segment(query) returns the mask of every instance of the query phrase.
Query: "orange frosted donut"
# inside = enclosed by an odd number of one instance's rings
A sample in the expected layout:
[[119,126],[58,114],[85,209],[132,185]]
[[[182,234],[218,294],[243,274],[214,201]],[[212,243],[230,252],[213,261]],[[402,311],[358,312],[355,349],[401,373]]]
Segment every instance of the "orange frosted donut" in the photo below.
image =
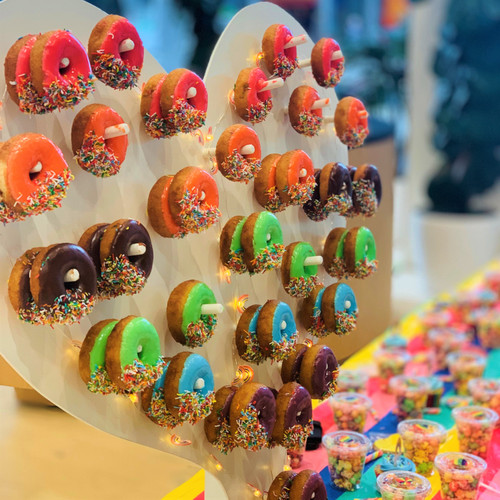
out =
[[261,169],[254,178],[254,193],[257,200],[261,206],[272,212],[279,212],[285,209],[287,205],[280,198],[276,184],[276,165],[281,156],[278,154],[268,154],[262,161]]
[[0,146],[0,221],[5,223],[15,220],[21,220],[27,216],[34,215],[59,207],[66,194],[66,188],[73,177],[59,148],[46,137],[40,134],[28,133],[14,136]]
[[360,100],[353,97],[345,97],[339,101],[335,111],[334,122],[337,136],[343,144],[353,148],[361,146],[369,133],[368,124],[368,113]]
[[218,167],[222,174],[228,179],[234,181],[239,181],[247,183],[261,169],[261,148],[259,139],[255,131],[246,125],[238,124],[229,127],[224,131],[217,142],[216,151],[216,156]]
[[317,135],[321,127],[323,119],[322,108],[315,109],[311,109],[315,102],[320,99],[318,92],[312,87],[306,85],[302,85],[294,89],[289,101],[288,113],[292,127],[299,133],[311,137]]
[[344,58],[339,45],[333,38],[322,38],[314,45],[311,55],[311,66],[314,78],[318,84],[323,87],[333,87],[338,84],[344,72]]
[[126,155],[128,144],[128,126],[120,115],[110,107],[102,104],[91,104],[82,109],[75,117],[72,127],[72,148],[77,162],[81,168],[99,177],[108,177],[118,173]]
[[272,74],[285,79],[291,75],[298,66],[297,54],[297,50],[295,46],[286,49],[285,46],[293,36],[290,30],[286,25],[280,24],[273,24],[267,28],[263,36],[262,45],[262,49],[267,70]]
[[272,108],[272,96],[269,90],[262,91],[260,90],[265,84],[267,80],[265,73],[258,68],[246,68],[241,70],[237,78],[234,88],[234,104],[236,111],[241,118],[252,123],[256,123],[263,122]]
[[64,30],[58,30],[45,33],[37,38],[30,52],[30,66],[32,81],[34,88],[41,97],[48,101],[50,108],[71,108],[87,97],[94,89],[94,82],[87,53],[81,42],[68,31]]
[[314,176],[314,167],[311,158],[302,150],[297,149],[288,152],[282,155],[278,161],[276,167],[276,183],[279,195],[282,201],[287,204],[301,205],[311,199],[316,184]]
[[189,166],[182,169],[175,175],[170,185],[168,198],[170,211],[174,220],[184,231],[197,233],[202,231],[215,223],[220,218],[218,189],[216,182],[210,174],[201,168]]

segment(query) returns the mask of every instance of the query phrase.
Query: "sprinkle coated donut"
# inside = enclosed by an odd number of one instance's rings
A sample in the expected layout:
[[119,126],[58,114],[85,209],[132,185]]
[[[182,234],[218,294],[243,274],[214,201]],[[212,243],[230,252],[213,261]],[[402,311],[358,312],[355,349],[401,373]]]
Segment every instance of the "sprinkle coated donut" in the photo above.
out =
[[281,377],[284,384],[291,382],[297,382],[299,379],[301,362],[305,353],[309,348],[307,345],[299,343],[301,344],[296,344],[294,348],[289,357],[288,357],[283,361],[281,369]]
[[335,356],[330,348],[325,345],[317,344],[309,348],[305,353],[302,359],[299,378],[299,383],[305,387],[309,392],[312,398],[319,399],[324,399],[332,395],[336,392],[336,382],[338,375],[338,363]]
[[124,132],[128,131],[128,126],[117,112],[108,106],[101,104],[91,104],[80,110],[73,121],[71,135],[73,152],[78,165],[84,170],[89,172],[98,177],[109,177],[118,173],[125,158],[128,145],[128,139],[127,132],[119,136],[106,137],[108,127],[112,127],[117,131],[121,127]]
[[242,230],[247,218],[242,216],[234,216],[225,223],[220,236],[220,259],[223,265],[235,273],[242,274],[246,272],[247,270],[243,255],[243,248],[241,242],[241,236]]
[[377,167],[368,163],[357,168],[353,174],[352,178],[353,192],[352,196],[353,200],[353,215],[362,215],[366,217],[373,216],[376,212],[380,203],[382,195],[382,185],[380,176]]
[[336,227],[327,236],[323,250],[323,265],[325,270],[330,276],[341,279],[347,276],[347,272],[346,263],[344,257],[344,247],[345,239],[348,233],[348,230],[342,227]]
[[272,96],[269,90],[262,91],[258,90],[264,86],[267,78],[264,72],[258,68],[246,68],[241,70],[237,78],[234,88],[234,104],[236,112],[243,120],[255,123],[259,123],[265,120],[272,107]]
[[323,319],[327,328],[339,335],[346,335],[356,328],[357,310],[357,305],[355,296],[353,290],[347,285],[343,283],[336,283],[327,287],[323,293],[321,309]]
[[214,391],[214,377],[209,364],[202,356],[188,352],[181,352],[172,358],[165,378],[164,391],[166,407],[179,422],[187,422],[194,424],[210,414],[215,400]]
[[339,102],[335,111],[334,121],[336,133],[341,142],[349,147],[353,148],[361,146],[369,133],[368,124],[368,113],[361,101],[353,97],[344,97]]
[[280,198],[276,184],[276,165],[281,156],[278,154],[268,154],[262,161],[261,169],[256,175],[254,181],[254,191],[255,197],[260,205],[267,210],[271,212],[279,212],[284,210],[287,205]]
[[311,55],[311,66],[314,78],[319,85],[327,88],[336,86],[339,82],[344,72],[344,58],[339,45],[333,38],[322,38],[314,45]]
[[30,57],[30,68],[33,86],[37,93],[47,101],[49,109],[56,109],[72,108],[82,100],[87,98],[94,89],[94,82],[87,53],[82,44],[69,31],[59,30],[45,33],[37,38],[31,50]]
[[283,471],[274,478],[270,486],[267,499],[270,500],[289,500],[289,493],[292,482],[294,478],[297,474],[291,470]]
[[310,294],[303,302],[299,310],[298,317],[304,328],[312,335],[321,338],[329,335],[334,332],[326,327],[322,314],[322,300],[324,292],[326,288],[322,285],[318,285],[312,290]]
[[222,174],[229,180],[248,183],[261,168],[261,148],[259,139],[255,131],[246,125],[237,124],[226,128],[218,140],[216,148],[216,157],[218,167]]
[[67,186],[74,178],[70,171],[61,151],[53,142],[41,134],[25,133],[13,137],[0,145],[0,222],[5,223],[23,219],[29,216],[39,214],[59,207],[66,194]]
[[345,238],[344,245],[344,257],[347,270],[351,276],[361,279],[365,278],[376,272],[378,265],[376,258],[376,244],[372,233],[367,227],[361,226],[349,230]]
[[320,99],[318,92],[312,87],[306,85],[302,85],[294,89],[290,97],[288,111],[290,122],[295,131],[308,137],[313,137],[318,134],[323,122],[323,113],[321,108],[316,109],[312,109],[313,104]]
[[293,36],[290,30],[286,25],[280,24],[274,24],[267,28],[263,36],[262,45],[262,49],[264,56],[264,61],[267,69],[271,74],[285,79],[291,75],[298,66],[297,54],[297,50],[295,46],[285,49],[285,45]]
[[257,303],[246,308],[239,319],[235,333],[236,346],[240,357],[248,362],[259,364],[263,362],[265,358],[261,350],[257,336],[257,322],[262,306]]
[[160,341],[156,329],[146,318],[130,315],[117,322],[108,338],[105,357],[106,367],[110,378],[120,391],[131,393],[141,392],[145,388],[154,384],[161,374],[164,363],[160,351]]
[[108,15],[99,21],[94,27],[89,37],[88,52],[93,74],[106,85],[118,90],[128,89],[136,86],[143,65],[144,55],[144,47],[135,27],[125,18],[116,15]]
[[301,471],[294,478],[291,486],[289,500],[327,500],[328,498],[326,488],[323,480],[320,474],[312,470],[307,469]]
[[176,286],[170,295],[167,304],[167,319],[168,327],[174,339],[181,344],[185,345],[192,348],[201,346],[212,337],[217,323],[217,316],[214,314],[202,314],[202,306],[206,304],[217,304],[215,296],[211,289],[205,283],[195,280],[187,280]]
[[287,204],[302,205],[310,199],[313,193],[315,187],[314,168],[311,158],[302,150],[297,149],[288,152],[282,155],[278,161],[276,167],[276,183],[279,195],[282,201]]
[[208,102],[208,95],[205,85],[199,76],[190,70],[179,68],[169,73],[161,87],[160,94],[160,106],[162,115],[167,121],[169,128],[176,133],[188,133],[199,128],[204,125],[205,121]]
[[276,402],[274,394],[268,386],[254,382],[247,382],[238,389],[233,398],[230,409],[230,423],[231,433],[235,442],[238,446],[251,451],[256,451],[268,447],[272,434],[276,419]]
[[344,215],[348,214],[352,207],[352,184],[349,169],[343,164],[339,162],[333,162],[327,164],[322,168],[320,176],[320,198],[322,202],[326,203],[331,211]]
[[314,169],[314,179],[316,183],[315,187],[310,200],[306,201],[302,206],[304,212],[311,221],[319,222],[327,219],[332,210],[331,206],[327,202],[323,202],[320,197],[321,169]]

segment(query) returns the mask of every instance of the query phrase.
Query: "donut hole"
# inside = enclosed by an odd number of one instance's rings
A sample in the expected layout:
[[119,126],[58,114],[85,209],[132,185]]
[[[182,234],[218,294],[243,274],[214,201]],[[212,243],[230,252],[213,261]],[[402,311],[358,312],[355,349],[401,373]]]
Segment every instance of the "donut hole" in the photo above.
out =
[[71,64],[70,62],[67,66],[63,67],[59,67],[59,71],[60,75],[64,77],[65,76],[69,73],[70,73],[71,69]]
[[137,354],[137,358],[140,360],[142,360],[143,356],[143,347],[142,345],[138,345],[136,350]]
[[42,166],[41,162],[37,162],[30,170],[29,173],[29,177],[30,181],[33,181],[39,177],[42,171]]
[[65,282],[64,283],[65,289],[71,291],[73,291],[79,289],[80,285],[80,280],[75,281]]
[[142,255],[129,255],[127,256],[129,260],[132,264],[135,264],[141,259]]

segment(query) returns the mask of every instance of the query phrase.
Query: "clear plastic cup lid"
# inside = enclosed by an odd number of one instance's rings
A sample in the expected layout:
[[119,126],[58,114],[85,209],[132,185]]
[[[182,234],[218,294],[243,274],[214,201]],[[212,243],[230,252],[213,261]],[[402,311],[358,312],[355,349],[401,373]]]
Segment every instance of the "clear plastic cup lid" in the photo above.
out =
[[390,381],[390,388],[398,392],[404,391],[405,392],[414,392],[416,393],[429,391],[429,385],[425,378],[421,377],[415,377],[404,375],[400,375],[393,377]]
[[486,356],[480,353],[475,352],[471,352],[453,351],[446,356],[446,361],[448,365],[453,365],[457,363],[469,364],[473,364],[486,365]]
[[463,330],[453,327],[440,327],[429,330],[428,334],[429,338],[432,342],[439,341],[443,341],[448,344],[457,345],[455,344],[465,343],[468,339],[467,335]]
[[440,391],[444,389],[444,383],[442,380],[435,376],[430,376],[426,377],[420,377],[427,382],[429,386],[429,390],[432,392]]
[[417,434],[424,435],[430,437],[444,437],[447,432],[445,428],[441,424],[429,420],[421,419],[410,419],[400,422],[398,425],[398,433],[403,434],[407,432],[411,432]]
[[425,496],[431,489],[431,484],[426,478],[416,473],[405,471],[387,471],[378,476],[377,481],[377,485],[381,492],[385,492],[394,494],[401,493],[411,494]]
[[434,462],[437,468],[441,471],[445,472],[462,473],[466,474],[470,473],[475,474],[481,474],[487,469],[487,463],[481,458],[475,455],[461,452],[448,452],[437,455]]
[[328,449],[335,448],[342,448],[361,451],[362,450],[367,451],[371,446],[371,442],[365,435],[351,431],[336,431],[338,432],[329,433],[323,436],[322,441],[323,445]]
[[452,409],[452,415],[454,419],[464,421],[475,424],[494,424],[498,420],[499,416],[494,410],[480,406],[464,406]]
[[477,378],[473,378],[468,383],[468,387],[469,391],[473,393],[479,391],[492,396],[500,392],[500,380],[493,379]]
[[332,403],[336,403],[356,405],[362,405],[367,409],[371,408],[372,404],[371,399],[367,396],[363,394],[354,393],[350,392],[338,392],[331,397],[330,400]]
[[338,384],[342,384],[346,386],[361,385],[365,385],[368,379],[368,374],[360,370],[340,370],[339,375],[337,381]]

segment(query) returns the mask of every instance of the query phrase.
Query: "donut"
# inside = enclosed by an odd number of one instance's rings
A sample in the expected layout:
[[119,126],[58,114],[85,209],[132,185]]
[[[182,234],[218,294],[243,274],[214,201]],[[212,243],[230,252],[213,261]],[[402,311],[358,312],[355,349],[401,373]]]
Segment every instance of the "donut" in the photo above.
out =
[[204,430],[208,441],[222,453],[226,454],[234,449],[236,445],[231,434],[229,417],[231,404],[234,396],[238,388],[236,386],[226,385],[218,389],[215,393],[215,401],[211,413],[204,421]]
[[282,201],[287,204],[302,205],[310,199],[313,193],[315,187],[314,168],[311,158],[302,150],[296,149],[283,154],[276,164],[276,183],[279,195]]
[[254,130],[245,125],[239,124],[235,124],[225,129],[221,135],[216,146],[216,157],[218,168],[224,177],[230,180],[248,183],[261,168],[261,148],[258,136]]
[[306,469],[298,473],[293,480],[290,489],[290,500],[326,500],[328,499],[326,487],[320,474],[312,470]]
[[276,184],[276,165],[281,155],[277,154],[268,154],[262,161],[261,169],[256,175],[254,179],[254,194],[259,204],[267,210],[271,212],[279,212],[285,209],[287,205],[280,198]]
[[338,375],[338,363],[333,352],[327,345],[317,344],[307,349],[302,359],[300,368],[299,383],[305,387],[309,392],[312,398],[317,399],[324,399],[334,394],[336,390],[336,382]]
[[301,85],[293,90],[289,100],[288,113],[291,125],[297,132],[308,137],[313,137],[318,134],[322,126],[323,116],[322,108],[315,109],[311,109],[313,105],[320,97],[317,91],[312,87],[305,85]]
[[326,272],[331,276],[340,279],[344,278],[348,276],[345,259],[344,258],[344,249],[345,239],[348,233],[348,230],[342,227],[338,227],[331,230],[326,239],[323,250],[323,265]]
[[297,333],[296,325],[291,308],[286,303],[275,300],[269,300],[262,306],[257,319],[257,338],[264,357],[269,357],[277,361],[285,359],[291,354],[296,343]]
[[321,314],[326,327],[338,335],[346,335],[355,329],[357,316],[357,305],[355,296],[353,291],[348,285],[341,283],[336,283],[327,287],[323,294],[321,305]]
[[157,331],[146,318],[129,315],[116,323],[108,337],[105,355],[105,364],[109,377],[119,390],[134,393],[142,391],[147,387],[154,384],[161,375],[164,363],[160,351],[160,342]]
[[187,234],[174,220],[170,211],[169,200],[169,189],[174,176],[161,176],[156,182],[151,189],[148,198],[147,211],[150,223],[155,231],[163,237],[176,238],[182,238]]
[[188,133],[197,129],[205,124],[208,99],[207,91],[202,79],[197,74],[187,69],[179,68],[170,72],[166,77],[164,82],[161,86],[160,95],[160,108],[163,116],[167,121],[168,127],[176,133]]
[[320,196],[320,191],[321,169],[315,169],[314,172],[315,187],[313,192],[311,198],[302,205],[302,209],[309,219],[318,222],[322,221],[327,219],[332,210],[331,206],[326,202],[321,201]]
[[274,394],[270,388],[262,384],[254,382],[247,382],[240,387],[236,392],[233,397],[230,408],[230,424],[231,434],[237,446],[251,451],[255,451],[268,447],[272,434],[276,419],[276,402]]
[[334,123],[337,136],[341,142],[349,147],[353,148],[361,146],[369,133],[368,124],[368,113],[361,101],[353,97],[344,97],[338,102],[335,112],[334,119]]
[[48,104],[48,109],[57,109],[72,108],[94,91],[94,81],[87,52],[81,42],[68,31],[64,30],[58,30],[45,33],[37,37],[30,52],[30,69],[33,86],[35,90]]
[[262,273],[280,265],[284,249],[282,232],[280,224],[276,216],[269,212],[263,211],[254,213],[247,217],[242,229],[241,238],[241,243],[243,250],[243,257],[248,270],[251,274]]
[[258,68],[246,68],[241,70],[237,78],[234,88],[234,106],[237,113],[243,120],[255,123],[260,123],[265,119],[272,108],[272,98],[270,90],[259,91],[267,80],[265,73]]
[[326,203],[331,211],[344,215],[348,214],[352,207],[352,184],[349,169],[343,164],[339,162],[334,162],[326,164],[322,169],[320,176],[320,198],[322,202]]
[[168,327],[175,341],[192,348],[201,346],[212,337],[215,328],[217,324],[217,318],[215,314],[202,314],[202,306],[206,304],[217,304],[215,296],[211,289],[205,283],[195,280],[187,280],[176,286],[170,295],[167,304],[167,319]]
[[353,215],[362,215],[368,217],[373,216],[377,210],[381,200],[382,194],[382,188],[381,179],[377,167],[369,164],[364,164],[356,169],[353,174],[352,181],[353,190],[352,194],[353,206]]
[[106,395],[117,391],[117,387],[112,383],[109,377],[106,365],[106,350],[108,338],[114,327],[119,321],[115,319],[105,319],[92,326],[87,333],[81,347],[79,355],[79,370],[80,376],[90,392]]
[[273,430],[272,441],[288,449],[296,450],[302,449],[308,437],[311,433],[313,429],[312,420],[312,404],[311,397],[308,391],[296,382],[292,381],[283,385],[279,391],[276,400],[276,422]]
[[140,37],[136,29],[126,18],[116,15],[108,15],[99,21],[94,27],[90,35],[88,45],[88,53],[93,73],[100,81],[113,88],[119,90],[128,89],[136,86],[143,65],[144,55],[144,48]]
[[257,321],[262,306],[257,303],[246,308],[239,320],[235,332],[235,340],[238,353],[241,358],[248,362],[259,364],[264,361],[265,358],[261,350],[257,336]]
[[318,285],[312,290],[310,294],[303,302],[298,312],[298,318],[304,328],[312,335],[316,337],[324,337],[330,335],[334,331],[326,327],[322,314],[322,300],[324,292],[326,288],[321,285]]
[[305,353],[309,347],[305,344],[299,343],[294,346],[292,351],[288,357],[282,362],[281,371],[281,377],[284,384],[291,382],[295,382],[299,380],[300,370],[302,359]]
[[285,44],[288,43],[293,36],[290,30],[286,25],[280,24],[273,24],[267,28],[263,35],[262,44],[263,59],[266,67],[270,74],[275,75],[284,79],[288,78],[294,71],[298,67],[297,50],[295,46],[284,49]]
[[292,482],[294,478],[297,474],[290,470],[285,470],[276,476],[270,486],[268,493],[267,500],[289,500],[289,493]]
[[311,55],[311,68],[315,79],[318,84],[323,87],[335,87],[339,82],[344,72],[344,58],[339,45],[333,38],[321,38],[313,47]]
[[209,415],[214,403],[214,380],[212,371],[208,362],[202,356],[188,352],[181,352],[173,357],[171,361],[165,377],[164,392],[166,406],[172,415],[181,422],[187,422],[194,424]]
[[25,133],[14,136],[0,145],[0,222],[6,223],[24,219],[29,216],[36,215],[61,206],[62,199],[66,196],[66,190],[69,184],[74,178],[70,171],[61,151],[53,142],[43,135],[34,133]]
[[145,285],[147,279],[151,272],[153,264],[153,248],[148,231],[139,221],[131,219],[119,219],[107,227],[104,231],[100,245],[101,276],[102,284],[102,298],[109,298],[121,295],[132,295],[140,292]]
[[168,197],[170,211],[175,222],[186,232],[198,233],[206,229],[215,223],[220,218],[219,203],[219,196],[216,182],[210,174],[201,168],[189,166],[180,170],[174,177],[170,185]]
[[344,240],[344,250],[343,254],[347,270],[353,277],[362,279],[371,275],[377,270],[378,262],[376,259],[376,244],[372,233],[366,226],[351,228],[347,233]]
[[304,262],[306,258],[316,256],[316,253],[310,244],[306,242],[295,242],[288,245],[285,249],[282,260],[281,269],[281,275],[283,287],[288,294],[294,297],[306,297],[311,293],[312,289],[320,283],[318,275],[318,265],[308,265],[306,266]]
[[220,237],[220,259],[223,265],[235,272],[239,274],[246,273],[247,269],[243,256],[243,249],[241,243],[241,235],[244,224],[247,218],[242,216],[234,216],[227,221],[222,230]]

